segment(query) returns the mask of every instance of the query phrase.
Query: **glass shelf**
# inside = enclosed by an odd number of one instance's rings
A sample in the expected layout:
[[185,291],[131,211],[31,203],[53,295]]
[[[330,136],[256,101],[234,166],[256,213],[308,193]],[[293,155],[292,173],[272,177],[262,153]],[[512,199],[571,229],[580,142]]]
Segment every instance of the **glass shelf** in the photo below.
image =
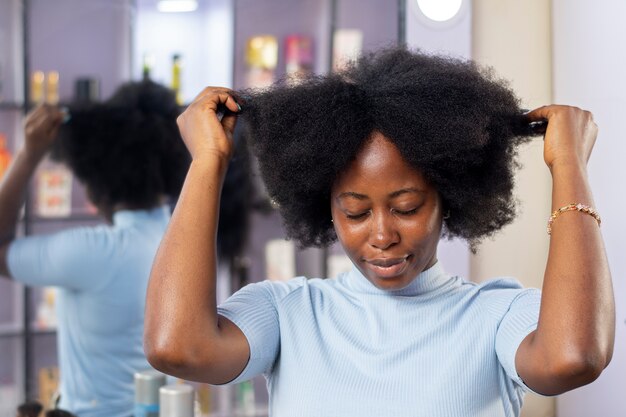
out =
[[19,336],[23,334],[24,330],[20,324],[13,323],[9,323],[7,324],[0,324],[0,337],[6,337]]
[[31,334],[38,335],[53,335],[57,333],[57,329],[56,327],[38,328],[33,326],[30,331]]
[[22,103],[8,102],[0,102],[0,111],[21,111],[24,109],[24,105]]

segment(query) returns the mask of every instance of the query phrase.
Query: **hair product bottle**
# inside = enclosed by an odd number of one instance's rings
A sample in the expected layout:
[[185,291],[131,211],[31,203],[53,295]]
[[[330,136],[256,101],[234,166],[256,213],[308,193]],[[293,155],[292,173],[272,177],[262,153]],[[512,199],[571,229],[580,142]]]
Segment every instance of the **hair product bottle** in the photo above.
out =
[[154,66],[155,58],[153,54],[147,52],[143,54],[142,65],[142,76],[143,80],[147,80],[151,79],[151,76],[152,70]]
[[244,416],[254,416],[256,413],[256,409],[254,387],[252,381],[248,380],[249,381],[244,381],[238,384],[237,396],[238,408],[239,413]]
[[247,66],[246,81],[247,87],[256,88],[262,88],[271,85],[275,79],[275,70],[277,66],[278,56],[278,42],[276,37],[269,35],[258,35],[248,39],[246,46],[246,60]]
[[309,36],[294,34],[295,35],[290,35],[285,38],[285,66],[286,74],[289,75],[291,81],[297,82],[299,78],[303,77],[313,72],[313,41]]
[[49,71],[46,76],[46,93],[45,102],[50,105],[57,105],[59,101],[59,73],[56,71]]
[[134,376],[135,388],[135,407],[134,417],[159,417],[159,389],[166,384],[166,376],[163,374],[155,370],[144,370],[146,371],[136,372]]
[[30,100],[32,104],[39,104],[43,102],[44,98],[44,85],[45,75],[43,71],[34,71],[31,77],[30,94]]
[[163,386],[159,389],[159,400],[160,406],[159,417],[194,417],[194,390],[192,386],[187,384],[174,384]]
[[176,100],[179,105],[183,104],[181,89],[181,81],[182,61],[182,57],[178,54],[174,54],[172,57],[172,76],[171,87],[174,91],[176,95]]

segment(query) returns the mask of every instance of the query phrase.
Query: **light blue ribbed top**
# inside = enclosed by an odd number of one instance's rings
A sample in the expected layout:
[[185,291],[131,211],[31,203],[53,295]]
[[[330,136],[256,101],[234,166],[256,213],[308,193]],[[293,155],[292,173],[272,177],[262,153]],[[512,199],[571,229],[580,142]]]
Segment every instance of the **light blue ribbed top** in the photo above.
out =
[[523,338],[536,328],[541,294],[537,289],[524,289],[513,279],[499,278],[479,285],[446,274],[439,263],[422,273],[406,288],[396,291],[385,291],[374,286],[356,268],[334,279],[306,279],[301,277],[285,282],[262,282],[246,286],[219,307],[219,313],[234,322],[246,335],[252,352],[249,361],[241,375],[231,383],[237,383],[262,373],[267,377],[270,417],[417,417],[518,416],[524,393],[528,389],[517,375],[515,368],[515,353]]
[[28,285],[58,287],[56,301],[58,324],[57,338],[60,375],[61,408],[68,410],[80,417],[128,417],[134,413],[134,372],[149,368],[143,349],[143,334],[145,299],[150,270],[160,241],[166,229],[170,216],[169,208],[165,206],[149,210],[117,211],[113,217],[113,225],[74,228],[47,235],[30,236],[12,241],[7,258],[10,273],[15,280]]

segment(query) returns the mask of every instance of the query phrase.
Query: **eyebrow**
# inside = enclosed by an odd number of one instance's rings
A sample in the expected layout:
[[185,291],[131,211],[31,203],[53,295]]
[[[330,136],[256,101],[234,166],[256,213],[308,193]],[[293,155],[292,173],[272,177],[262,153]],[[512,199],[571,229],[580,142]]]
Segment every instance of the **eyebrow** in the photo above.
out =
[[[410,193],[425,194],[425,191],[415,188],[407,188],[405,189],[401,189],[393,192],[389,194],[389,198],[395,198],[406,193]],[[347,197],[351,197],[360,200],[366,200],[370,198],[367,195],[354,192],[344,192],[337,196],[338,200],[339,199]]]

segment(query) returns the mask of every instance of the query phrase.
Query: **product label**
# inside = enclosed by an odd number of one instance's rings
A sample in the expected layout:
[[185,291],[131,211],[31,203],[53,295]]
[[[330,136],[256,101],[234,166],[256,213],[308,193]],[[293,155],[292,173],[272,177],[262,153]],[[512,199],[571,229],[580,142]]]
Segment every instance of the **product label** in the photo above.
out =
[[159,404],[135,404],[134,411],[134,417],[158,417],[159,413]]

